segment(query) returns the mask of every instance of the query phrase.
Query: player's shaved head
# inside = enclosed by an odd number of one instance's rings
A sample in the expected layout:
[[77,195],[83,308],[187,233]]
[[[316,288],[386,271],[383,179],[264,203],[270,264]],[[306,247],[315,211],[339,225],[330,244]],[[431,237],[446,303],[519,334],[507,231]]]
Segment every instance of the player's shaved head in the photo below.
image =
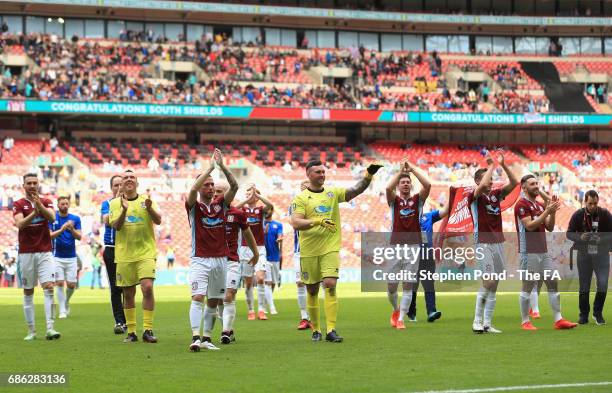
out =
[[214,184],[215,193],[215,197],[218,197],[225,194],[229,189],[230,187],[228,182],[224,180],[220,180]]
[[122,183],[121,188],[123,193],[125,193],[127,197],[133,197],[137,195],[137,191],[138,183],[137,177],[135,173],[132,169],[126,169],[122,176]]
[[210,203],[214,197],[216,189],[215,188],[215,184],[214,180],[212,176],[208,176],[205,180],[200,189],[199,192],[201,200],[205,203]]

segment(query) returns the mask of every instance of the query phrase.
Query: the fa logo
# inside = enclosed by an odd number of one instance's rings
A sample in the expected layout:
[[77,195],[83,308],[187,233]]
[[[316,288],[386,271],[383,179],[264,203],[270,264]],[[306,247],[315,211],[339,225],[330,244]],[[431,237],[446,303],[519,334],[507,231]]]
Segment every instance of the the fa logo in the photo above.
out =
[[215,205],[214,208],[215,213],[219,213],[221,210],[221,206],[217,205]]

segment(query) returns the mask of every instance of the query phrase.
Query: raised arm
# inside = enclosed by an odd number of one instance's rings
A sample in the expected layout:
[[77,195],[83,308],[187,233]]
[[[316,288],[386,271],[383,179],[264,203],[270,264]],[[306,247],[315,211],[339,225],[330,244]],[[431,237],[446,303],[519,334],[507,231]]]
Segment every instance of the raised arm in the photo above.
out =
[[208,178],[214,169],[214,159],[209,166],[196,180],[192,186],[188,194],[187,202],[190,209],[197,201],[198,192],[199,192],[207,178]]
[[259,200],[264,204],[264,210],[263,208],[264,215],[268,213],[269,211],[273,210],[274,207],[271,201],[266,198],[262,195],[256,190],[255,191],[256,195]]
[[412,171],[417,179],[420,183],[422,187],[419,193],[420,202],[423,204],[428,197],[430,193],[431,187],[431,183],[426,173],[422,169],[415,165],[408,163]]
[[396,189],[399,182],[399,179],[402,173],[409,173],[408,169],[404,160],[401,161],[399,170],[392,176],[387,184],[385,191],[388,205],[390,206],[394,203],[396,195]]
[[224,194],[224,199],[226,206],[229,206],[233,200],[237,192],[239,187],[237,182],[234,176],[229,169],[225,164],[223,160],[223,155],[219,149],[215,149],[213,156],[217,165],[225,176],[229,184],[229,190]]
[[347,202],[353,199],[364,192],[367,189],[371,182],[373,177],[376,173],[383,165],[377,163],[373,163],[368,166],[364,175],[355,185],[346,189],[345,194],[345,201]]
[[499,152],[498,161],[500,165],[506,174],[508,178],[508,182],[502,189],[502,200],[506,196],[512,192],[519,182],[516,176],[505,163],[505,159],[503,153]]
[[474,191],[474,198],[476,199],[483,194],[487,184],[491,181],[493,173],[494,167],[494,163],[492,158],[488,152],[487,155],[487,161],[488,167],[480,182]]

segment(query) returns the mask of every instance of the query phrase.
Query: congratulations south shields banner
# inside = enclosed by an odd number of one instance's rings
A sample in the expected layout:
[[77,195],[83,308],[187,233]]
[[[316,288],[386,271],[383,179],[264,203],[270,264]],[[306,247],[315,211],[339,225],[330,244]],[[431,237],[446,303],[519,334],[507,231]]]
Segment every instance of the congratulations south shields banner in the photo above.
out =
[[29,113],[76,114],[110,116],[153,116],[173,118],[230,118],[253,119],[309,121],[357,122],[376,123],[418,123],[504,125],[538,125],[577,126],[586,125],[612,127],[612,115],[596,114],[536,114],[471,113],[455,112],[406,112],[371,110],[279,107],[223,106],[215,106],[172,104],[155,104],[135,102],[49,101],[27,100],[6,100],[0,100],[0,112]]

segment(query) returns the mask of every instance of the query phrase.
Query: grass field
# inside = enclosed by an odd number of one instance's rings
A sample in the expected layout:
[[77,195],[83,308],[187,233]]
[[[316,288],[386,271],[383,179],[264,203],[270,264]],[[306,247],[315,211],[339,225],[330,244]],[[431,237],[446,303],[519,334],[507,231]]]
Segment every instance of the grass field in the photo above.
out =
[[[553,329],[546,295],[540,299],[543,318],[534,323],[541,329],[536,332],[520,331],[517,293],[499,294],[494,322],[496,327],[504,331],[501,335],[476,335],[471,332],[474,294],[438,294],[438,308],[444,313],[440,320],[432,324],[425,322],[423,296],[419,294],[417,323],[408,325],[405,331],[392,330],[389,325],[390,306],[384,294],[361,294],[355,284],[345,284],[339,287],[340,309],[338,331],[346,338],[343,344],[311,343],[309,332],[297,331],[298,314],[294,285],[283,286],[277,296],[279,314],[266,321],[247,321],[243,294],[239,295],[236,328],[237,342],[216,351],[188,352],[190,333],[188,317],[190,290],[186,287],[158,287],[154,331],[161,341],[157,344],[122,344],[122,337],[112,334],[112,319],[106,290],[80,289],[74,294],[70,318],[56,321],[56,327],[63,335],[59,341],[44,341],[44,318],[41,291],[37,288],[36,315],[39,338],[36,342],[22,342],[26,332],[23,316],[21,291],[14,289],[0,289],[1,330],[0,341],[0,372],[69,372],[68,388],[0,387],[0,391],[89,392],[245,392],[377,392],[412,392],[469,389],[532,385],[612,381],[612,330],[609,326],[581,325],[572,331],[557,331]],[[535,389],[529,392],[611,392],[612,385]],[[577,295],[562,294],[564,317],[573,320],[577,317]],[[219,327],[217,323],[214,340],[218,342]],[[141,317],[139,312],[139,334],[141,334]]]

